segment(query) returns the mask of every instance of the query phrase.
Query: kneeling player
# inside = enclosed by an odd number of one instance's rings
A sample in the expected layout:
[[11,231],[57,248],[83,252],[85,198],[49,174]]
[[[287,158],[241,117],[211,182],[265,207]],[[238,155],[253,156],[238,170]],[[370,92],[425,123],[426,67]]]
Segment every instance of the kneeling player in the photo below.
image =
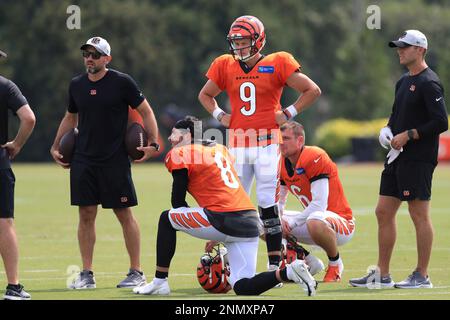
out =
[[[344,266],[337,247],[346,243],[353,237],[355,226],[350,207],[344,195],[343,188],[338,175],[337,166],[323,149],[312,146],[305,146],[305,136],[303,126],[296,122],[288,122],[281,127],[283,142],[281,149],[282,156],[281,173],[281,194],[280,207],[284,208],[287,197],[289,191],[296,196],[305,209],[301,212],[283,210],[282,219],[283,230],[285,234],[293,234],[301,243],[318,245],[325,250],[329,259],[328,269],[323,281],[328,282],[340,281]],[[305,258],[306,264],[309,258]]]
[[[237,295],[258,295],[272,288],[282,281],[293,281],[300,284],[311,295],[315,294],[316,282],[308,271],[305,263],[300,259],[280,270],[264,272],[256,275],[258,240],[260,233],[260,224],[256,210],[239,182],[227,148],[219,144],[193,140],[195,118],[188,117],[176,123],[169,138],[173,148],[166,157],[166,166],[173,177],[171,202],[173,209],[161,213],[157,236],[157,263],[155,277],[151,283],[132,290],[138,294],[170,294],[168,280],[169,266],[175,252],[176,240],[176,231],[182,231],[198,238],[223,242],[227,249],[230,268],[229,282]],[[184,199],[187,191],[198,201],[199,207],[190,208]]]

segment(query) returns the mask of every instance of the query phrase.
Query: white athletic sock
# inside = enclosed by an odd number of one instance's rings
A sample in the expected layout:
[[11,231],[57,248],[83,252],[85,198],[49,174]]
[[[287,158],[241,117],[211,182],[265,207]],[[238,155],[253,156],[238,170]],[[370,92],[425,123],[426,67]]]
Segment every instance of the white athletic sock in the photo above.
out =
[[329,259],[329,265],[332,266],[337,266],[342,265],[342,261],[340,257],[339,259],[335,261],[330,261]]
[[167,278],[163,279],[159,278],[154,278],[152,282],[156,285],[160,285],[164,283],[165,282],[167,282]]

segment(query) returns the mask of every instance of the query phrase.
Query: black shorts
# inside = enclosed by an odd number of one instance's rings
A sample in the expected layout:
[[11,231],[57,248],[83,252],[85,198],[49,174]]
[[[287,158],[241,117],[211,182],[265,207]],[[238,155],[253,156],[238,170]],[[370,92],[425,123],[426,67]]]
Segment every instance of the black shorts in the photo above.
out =
[[211,225],[219,231],[227,235],[235,237],[246,238],[257,237],[264,233],[261,220],[255,210],[248,210],[229,212],[219,212],[211,211],[205,208],[204,211]]
[[390,164],[386,164],[381,176],[380,191],[380,195],[395,197],[403,201],[420,200],[431,200],[432,177],[436,165],[430,163],[414,161],[395,161]]
[[131,169],[129,164],[124,165],[106,166],[94,166],[76,162],[71,163],[70,175],[71,197],[71,204],[78,206],[88,206],[101,204],[103,208],[122,208],[131,207],[137,205],[137,197],[131,175]]
[[15,177],[13,172],[10,168],[8,169],[0,169],[0,218],[14,218],[14,197]]

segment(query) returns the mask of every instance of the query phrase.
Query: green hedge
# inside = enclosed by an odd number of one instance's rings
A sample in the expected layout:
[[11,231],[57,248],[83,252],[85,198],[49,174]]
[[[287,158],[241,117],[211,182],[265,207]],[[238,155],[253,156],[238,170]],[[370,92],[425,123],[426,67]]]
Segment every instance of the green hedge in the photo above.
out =
[[[330,156],[334,159],[352,154],[352,148],[351,139],[355,137],[373,137],[374,139],[378,139],[380,129],[386,125],[389,119],[378,119],[367,121],[356,121],[339,118],[324,123],[317,129],[315,137],[316,144],[326,150]],[[380,150],[377,150],[377,159],[383,158],[383,150],[380,146]]]

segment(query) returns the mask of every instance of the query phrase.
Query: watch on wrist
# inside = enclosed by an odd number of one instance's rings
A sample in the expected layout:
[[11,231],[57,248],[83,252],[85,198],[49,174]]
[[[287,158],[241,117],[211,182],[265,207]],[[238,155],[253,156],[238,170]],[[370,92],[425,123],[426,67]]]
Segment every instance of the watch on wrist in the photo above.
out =
[[409,140],[413,140],[414,138],[414,133],[413,129],[409,129],[407,132],[408,138]]
[[152,143],[150,143],[149,146],[154,147],[156,151],[159,151],[160,147],[160,145],[158,143],[154,142]]

